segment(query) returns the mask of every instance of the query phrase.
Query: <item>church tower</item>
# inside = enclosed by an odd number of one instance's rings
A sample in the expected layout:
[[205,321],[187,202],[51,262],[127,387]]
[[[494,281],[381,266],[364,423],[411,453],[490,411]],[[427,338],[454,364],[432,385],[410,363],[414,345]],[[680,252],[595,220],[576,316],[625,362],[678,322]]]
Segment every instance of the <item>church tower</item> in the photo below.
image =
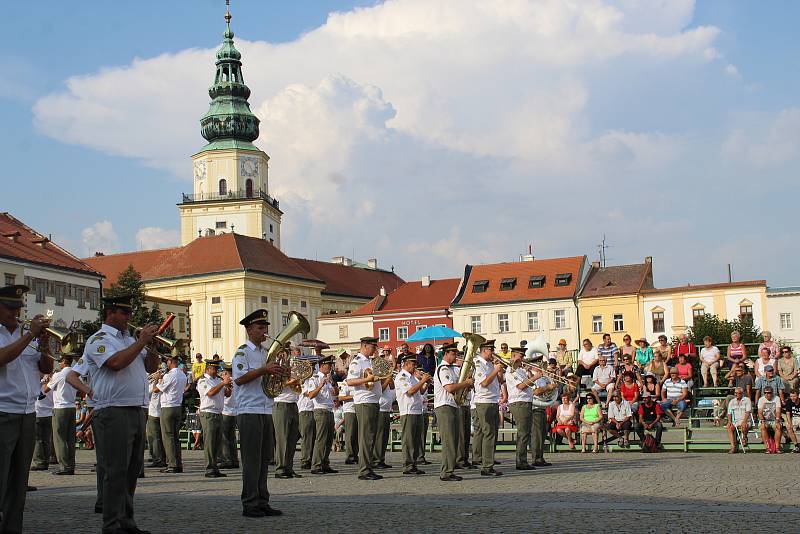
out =
[[225,13],[226,27],[223,43],[216,55],[216,71],[213,85],[208,90],[211,100],[209,111],[200,119],[202,135],[209,143],[193,156],[193,194],[184,194],[179,207],[181,222],[181,244],[186,245],[197,237],[232,232],[268,240],[280,249],[280,227],[282,212],[277,201],[268,194],[268,155],[252,144],[259,137],[259,119],[251,112],[248,100],[251,91],[243,81],[241,53],[234,46],[230,11]]

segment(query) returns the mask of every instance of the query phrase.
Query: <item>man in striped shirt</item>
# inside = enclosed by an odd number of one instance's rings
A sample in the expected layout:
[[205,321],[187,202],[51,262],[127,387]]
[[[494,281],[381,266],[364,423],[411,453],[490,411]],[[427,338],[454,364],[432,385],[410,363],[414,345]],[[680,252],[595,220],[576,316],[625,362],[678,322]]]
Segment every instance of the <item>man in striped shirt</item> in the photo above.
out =
[[597,348],[598,357],[605,356],[607,361],[615,368],[619,366],[619,351],[618,347],[611,339],[611,335],[606,332],[603,336],[603,342]]
[[[686,382],[679,378],[677,369],[674,367],[669,368],[669,378],[664,381],[662,388],[662,401],[660,404],[663,411],[673,419],[673,426],[676,426],[685,411],[687,404],[686,399],[688,395],[688,386]],[[672,415],[672,409],[676,410],[676,414]]]

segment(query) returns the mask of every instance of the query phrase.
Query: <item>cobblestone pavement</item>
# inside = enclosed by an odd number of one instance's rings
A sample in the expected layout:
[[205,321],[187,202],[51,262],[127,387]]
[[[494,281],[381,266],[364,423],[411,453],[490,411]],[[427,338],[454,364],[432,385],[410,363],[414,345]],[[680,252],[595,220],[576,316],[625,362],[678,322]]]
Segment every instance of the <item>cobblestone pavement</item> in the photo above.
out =
[[[625,453],[597,454],[561,453],[548,456],[553,466],[530,472],[514,471],[511,453],[498,453],[504,477],[480,477],[477,470],[468,470],[462,483],[445,483],[438,480],[438,454],[428,454],[434,464],[426,466],[427,476],[403,476],[398,468],[382,472],[387,477],[381,481],[358,481],[353,466],[343,465],[343,453],[333,453],[332,461],[339,474],[314,476],[304,472],[303,478],[287,480],[270,479],[271,503],[285,513],[282,517],[257,519],[242,518],[239,497],[241,478],[239,471],[227,471],[228,478],[204,479],[202,451],[184,452],[185,473],[170,476],[148,468],[146,478],[139,481],[135,504],[138,526],[156,533],[301,532],[418,532],[422,531],[519,532],[742,532],[762,528],[786,532],[800,532],[800,493],[796,481],[800,475],[800,455],[771,456],[762,454],[733,455],[714,453]],[[95,457],[92,451],[77,451],[77,476],[61,477],[44,472],[31,472],[30,483],[39,489],[28,494],[25,518],[25,532],[100,532],[100,514],[94,514],[95,476],[89,470]],[[401,455],[390,452],[386,460],[398,467]]]

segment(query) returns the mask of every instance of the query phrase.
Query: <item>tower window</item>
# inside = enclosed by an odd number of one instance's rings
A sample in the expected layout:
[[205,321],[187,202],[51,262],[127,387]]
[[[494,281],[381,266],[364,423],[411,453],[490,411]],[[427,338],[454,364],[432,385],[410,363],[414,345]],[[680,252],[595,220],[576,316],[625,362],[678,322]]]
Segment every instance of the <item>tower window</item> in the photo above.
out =
[[227,224],[226,221],[216,221],[215,226],[216,229],[223,229],[227,228]]
[[222,195],[227,195],[228,190],[227,187],[227,181],[224,179],[220,179],[219,182],[219,194]]
[[247,179],[246,182],[246,196],[250,199],[253,195],[253,182],[251,179]]

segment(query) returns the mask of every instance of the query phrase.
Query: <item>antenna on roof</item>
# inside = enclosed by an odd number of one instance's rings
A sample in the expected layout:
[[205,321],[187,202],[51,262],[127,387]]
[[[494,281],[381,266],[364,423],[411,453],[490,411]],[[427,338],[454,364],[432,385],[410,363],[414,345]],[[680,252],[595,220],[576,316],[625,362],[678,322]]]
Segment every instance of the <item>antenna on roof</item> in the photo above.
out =
[[598,246],[599,257],[600,261],[601,268],[605,268],[607,260],[606,251],[611,246],[607,244],[605,234],[604,234],[601,242]]

